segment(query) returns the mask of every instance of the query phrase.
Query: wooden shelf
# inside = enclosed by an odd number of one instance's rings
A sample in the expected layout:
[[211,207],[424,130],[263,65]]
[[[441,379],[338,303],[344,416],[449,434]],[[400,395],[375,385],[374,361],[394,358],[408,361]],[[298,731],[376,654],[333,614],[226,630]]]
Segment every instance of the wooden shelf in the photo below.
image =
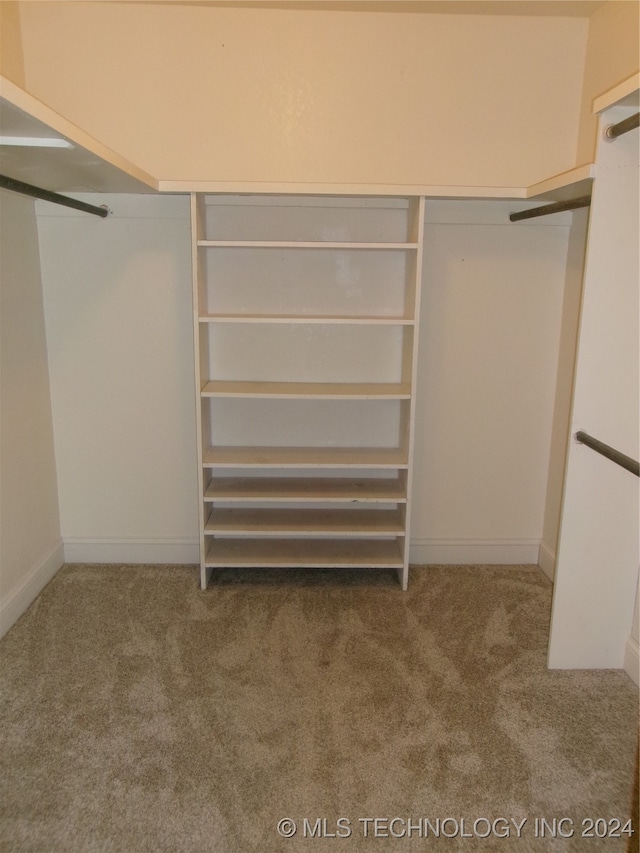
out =
[[173,180],[161,179],[158,188],[160,192],[209,194],[235,196],[259,192],[260,194],[312,196],[316,197],[339,196],[348,201],[353,198],[374,197],[381,199],[403,197],[418,197],[456,199],[516,199],[525,198],[526,189],[520,186],[507,186],[408,184],[352,183],[298,182],[277,182],[231,181],[180,179]]
[[294,536],[317,537],[384,537],[404,535],[403,519],[397,510],[351,510],[331,509],[327,510],[305,509],[215,509],[211,513],[205,525],[205,534],[230,535],[237,537],[251,537],[260,536],[277,537]]
[[311,539],[300,540],[292,539],[285,540],[253,539],[238,540],[230,539],[212,539],[208,544],[205,559],[205,567],[211,568],[250,567],[311,568],[383,568],[402,569],[403,557],[399,544],[394,540],[333,540]]
[[198,405],[201,583],[205,589],[214,566],[348,566],[397,568],[403,590],[407,584],[413,430],[425,199],[399,196],[395,199],[287,196],[202,197],[192,194],[192,241],[196,383],[200,390]]
[[640,71],[636,73],[594,99],[593,104],[593,113],[596,114],[613,106],[628,106],[637,109],[640,104],[639,98],[640,82]]
[[249,248],[270,249],[312,249],[351,250],[400,251],[415,250],[419,247],[417,243],[394,242],[385,243],[381,242],[346,242],[324,241],[259,241],[197,240],[197,246],[204,248],[232,248],[245,249]]
[[414,318],[402,316],[352,316],[342,315],[338,316],[324,315],[276,315],[254,314],[219,314],[212,313],[200,315],[199,323],[221,323],[256,324],[293,324],[297,325],[312,324],[335,325],[364,325],[413,326],[416,322]]
[[551,177],[529,187],[526,194],[526,198],[535,198],[541,201],[565,201],[583,196],[590,196],[596,171],[594,164],[587,164]]
[[345,400],[350,399],[391,399],[396,400],[409,399],[411,395],[409,383],[307,383],[285,382],[258,382],[211,380],[205,384],[201,391],[201,397],[235,397],[248,398]]
[[406,490],[402,482],[398,479],[365,478],[361,479],[312,477],[306,478],[295,478],[233,477],[235,478],[214,478],[208,483],[204,497],[205,501],[236,502],[285,502],[294,501],[299,503],[312,502],[336,502],[383,503],[388,502],[407,503]]
[[289,447],[242,447],[227,446],[210,448],[203,453],[203,468],[230,468],[335,469],[359,468],[364,469],[406,469],[408,465],[408,452],[401,448],[365,448]]

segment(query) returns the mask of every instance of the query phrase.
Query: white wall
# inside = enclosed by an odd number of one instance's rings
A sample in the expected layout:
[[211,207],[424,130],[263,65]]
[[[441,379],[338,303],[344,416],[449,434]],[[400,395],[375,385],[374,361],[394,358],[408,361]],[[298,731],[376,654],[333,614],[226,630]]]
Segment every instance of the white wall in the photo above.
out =
[[[108,201],[115,214],[105,221],[45,205],[38,206],[60,496],[61,525],[68,560],[197,561],[197,501],[188,210],[185,197],[113,197]],[[417,405],[415,500],[412,524],[412,561],[535,563],[542,531],[570,214],[518,224],[508,222],[508,213],[523,203],[428,201]]]
[[523,206],[500,202],[451,202],[430,200],[427,204],[415,450],[416,469],[412,527],[412,562],[537,562],[542,529],[549,458],[570,214],[510,224],[507,214]]
[[441,185],[525,186],[574,167],[588,19],[497,15],[452,15],[320,9],[226,8],[206,4],[25,2],[20,4],[27,90],[154,176],[163,180],[234,182],[285,182]]
[[107,220],[38,202],[38,215],[57,460],[61,526],[67,561],[193,562],[197,560],[197,485],[192,337],[189,203],[187,197],[127,196],[97,197],[113,209]]
[[0,194],[0,401],[0,635],[5,633],[63,563],[63,551],[60,533],[47,356],[36,221],[33,201],[3,190]]
[[[598,149],[597,172],[592,202],[571,428],[571,435],[580,429],[637,460],[639,455],[638,242],[638,133],[634,131],[612,141],[601,138]],[[635,476],[572,439],[569,443],[568,463],[559,541],[549,654],[551,668],[622,668],[631,628],[639,565],[639,484]],[[618,121],[638,108],[614,107],[603,114],[603,125]]]

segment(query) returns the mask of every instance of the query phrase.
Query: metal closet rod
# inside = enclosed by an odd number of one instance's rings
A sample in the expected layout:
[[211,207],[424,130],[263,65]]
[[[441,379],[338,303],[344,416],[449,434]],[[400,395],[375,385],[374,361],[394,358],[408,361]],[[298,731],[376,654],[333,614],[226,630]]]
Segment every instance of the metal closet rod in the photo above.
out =
[[606,444],[594,438],[583,431],[578,431],[575,435],[575,439],[579,442],[587,446],[622,467],[636,476],[640,478],[640,463],[628,456]]
[[608,127],[605,131],[605,136],[610,139],[614,139],[640,126],[640,113],[637,113],[615,124]]
[[550,204],[539,207],[510,214],[509,220],[513,222],[546,215],[590,206],[591,200],[590,195],[571,200],[555,202]]
[[103,218],[109,216],[109,211],[107,205],[97,206],[31,185],[15,179],[0,174],[0,188],[7,189],[22,194],[86,212]]

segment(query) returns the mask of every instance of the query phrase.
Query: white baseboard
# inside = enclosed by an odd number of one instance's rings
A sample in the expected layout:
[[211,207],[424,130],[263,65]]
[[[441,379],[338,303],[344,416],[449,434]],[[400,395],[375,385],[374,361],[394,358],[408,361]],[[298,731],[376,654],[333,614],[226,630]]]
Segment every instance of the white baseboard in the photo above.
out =
[[110,539],[106,538],[94,539],[73,537],[65,538],[63,543],[66,563],[74,563],[169,564],[199,564],[200,559],[198,539]]
[[636,685],[640,686],[640,648],[638,643],[634,638],[630,636],[627,641],[625,649],[624,662],[624,669]]
[[31,604],[64,563],[65,559],[65,554],[62,540],[58,540],[52,547],[48,553],[29,573],[22,583],[0,603],[0,637],[4,636]]
[[555,578],[556,558],[556,552],[550,548],[547,543],[541,540],[540,544],[538,560],[538,565],[547,577],[553,582]]
[[448,565],[484,565],[537,564],[540,540],[468,540],[412,539],[410,545],[410,563],[417,565],[433,564]]

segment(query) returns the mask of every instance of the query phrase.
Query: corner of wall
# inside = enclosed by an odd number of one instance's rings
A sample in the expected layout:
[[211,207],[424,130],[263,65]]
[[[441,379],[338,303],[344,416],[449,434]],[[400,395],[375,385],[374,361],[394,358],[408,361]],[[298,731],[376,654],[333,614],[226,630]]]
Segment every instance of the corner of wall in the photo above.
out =
[[5,633],[31,603],[64,562],[60,525],[46,338],[38,234],[34,201],[4,190],[1,194],[2,224],[0,231],[0,251],[2,286],[0,290],[1,386],[2,407],[0,422],[0,565],[0,633]]
[[59,538],[36,566],[32,569],[19,586],[10,593],[5,599],[0,601],[0,638],[2,638],[32,604],[43,589],[55,575],[65,562],[63,542]]

